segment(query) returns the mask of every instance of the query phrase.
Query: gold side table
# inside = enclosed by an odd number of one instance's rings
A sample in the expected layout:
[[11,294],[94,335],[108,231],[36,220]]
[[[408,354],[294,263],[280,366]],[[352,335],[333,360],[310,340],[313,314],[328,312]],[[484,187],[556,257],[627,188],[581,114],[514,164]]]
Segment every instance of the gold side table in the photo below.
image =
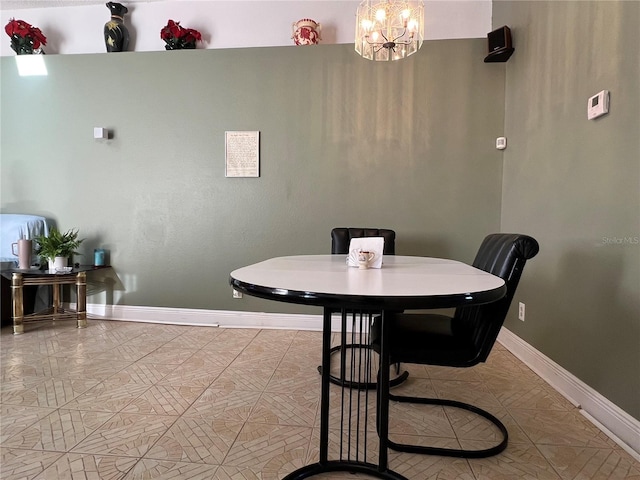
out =
[[[24,322],[47,320],[65,320],[76,319],[78,329],[87,327],[86,312],[86,272],[105,267],[81,266],[69,272],[59,273],[52,273],[48,271],[28,270],[15,270],[1,272],[5,277],[10,274],[11,280],[13,323],[13,334],[24,334]],[[51,285],[53,289],[53,300],[52,307],[24,316],[23,287],[29,285]],[[61,304],[61,285],[76,285],[77,305],[76,310],[64,309]]]

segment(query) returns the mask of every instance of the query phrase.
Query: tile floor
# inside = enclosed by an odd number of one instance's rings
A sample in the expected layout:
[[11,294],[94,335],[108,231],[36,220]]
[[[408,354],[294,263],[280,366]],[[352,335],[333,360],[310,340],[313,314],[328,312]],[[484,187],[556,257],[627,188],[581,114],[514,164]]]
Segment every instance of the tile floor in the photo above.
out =
[[[317,459],[319,385],[320,333],[304,331],[227,329],[90,320],[88,328],[77,330],[72,322],[30,324],[24,335],[12,336],[10,328],[3,328],[0,339],[1,383],[0,442],[2,480],[133,479],[280,479],[289,472]],[[410,479],[640,479],[640,464],[584,418],[571,404],[498,344],[487,363],[470,369],[456,369],[410,366],[410,379],[397,390],[442,396],[475,403],[501,418],[510,432],[508,450],[492,458],[470,460],[390,452],[390,467]],[[496,436],[491,427],[456,410],[403,404],[392,407],[390,428],[391,438],[447,446],[481,447]],[[314,477],[336,479],[370,478],[360,474],[336,473]],[[375,450],[377,438],[371,423],[366,443]],[[338,437],[332,429],[330,455],[337,452]],[[332,387],[332,395],[339,396],[339,387]],[[332,412],[332,425],[339,414]]]

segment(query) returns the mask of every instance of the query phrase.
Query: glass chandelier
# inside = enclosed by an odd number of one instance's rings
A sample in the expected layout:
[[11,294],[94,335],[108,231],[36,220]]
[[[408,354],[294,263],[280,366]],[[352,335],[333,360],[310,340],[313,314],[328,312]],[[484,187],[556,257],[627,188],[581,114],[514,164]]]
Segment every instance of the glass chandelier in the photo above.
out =
[[366,59],[377,61],[390,61],[405,58],[415,53],[422,46],[424,35],[424,2],[420,0],[363,0],[358,7],[355,42],[355,51]]

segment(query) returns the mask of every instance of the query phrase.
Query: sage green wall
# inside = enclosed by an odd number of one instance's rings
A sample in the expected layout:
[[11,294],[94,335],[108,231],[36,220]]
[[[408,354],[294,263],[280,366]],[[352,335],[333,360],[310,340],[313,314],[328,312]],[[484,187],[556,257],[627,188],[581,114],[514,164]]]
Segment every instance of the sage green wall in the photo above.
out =
[[[526,323],[519,322],[513,310],[505,326],[636,418],[640,419],[640,190],[640,2],[590,2],[494,1],[494,28],[507,24],[512,30],[516,51],[506,65],[505,131],[509,148],[505,151],[502,215],[502,231],[528,231],[540,241],[542,251],[528,266],[515,300],[526,303]],[[610,114],[595,120],[587,120],[587,98],[604,89],[610,90]]]
[[[121,284],[112,296],[115,304],[224,310],[313,311],[251,298],[233,300],[227,278],[233,269],[274,256],[330,252],[330,229],[335,226],[383,226],[398,231],[397,253],[446,256],[471,261],[483,236],[499,229],[503,154],[494,149],[495,138],[501,135],[504,119],[504,64],[484,64],[485,40],[426,41],[420,52],[407,60],[391,64],[372,63],[357,56],[350,45],[79,55],[46,55],[49,77],[17,77],[13,57],[2,58],[2,212],[42,214],[55,219],[62,229],[77,227],[87,239],[82,250],[90,254],[97,246],[106,247]],[[260,130],[261,178],[224,178],[224,132],[228,130]],[[115,132],[112,141],[93,140],[93,127],[107,127]],[[88,302],[104,301],[97,295]]]

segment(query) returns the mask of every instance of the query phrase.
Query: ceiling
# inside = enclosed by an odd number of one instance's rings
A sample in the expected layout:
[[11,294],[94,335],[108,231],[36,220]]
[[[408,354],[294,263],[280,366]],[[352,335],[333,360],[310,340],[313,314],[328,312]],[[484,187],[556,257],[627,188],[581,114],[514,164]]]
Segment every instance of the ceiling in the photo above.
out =
[[[42,8],[59,7],[93,5],[107,4],[107,0],[3,0],[0,3],[0,10],[13,10],[33,8]],[[124,0],[120,3],[126,4],[139,3],[149,3],[157,1],[167,1],[165,0]]]

